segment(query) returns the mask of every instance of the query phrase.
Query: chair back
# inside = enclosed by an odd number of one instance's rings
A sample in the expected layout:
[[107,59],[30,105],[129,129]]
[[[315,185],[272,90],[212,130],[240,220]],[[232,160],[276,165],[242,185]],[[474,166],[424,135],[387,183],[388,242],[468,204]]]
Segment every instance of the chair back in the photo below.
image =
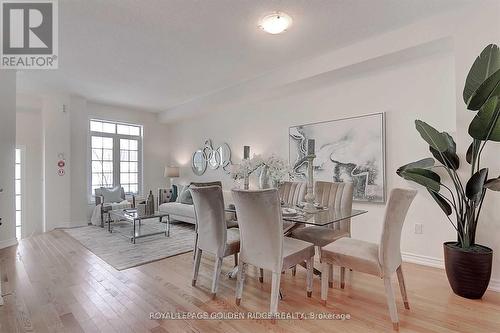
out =
[[[314,187],[315,201],[321,205],[333,209],[337,214],[348,215],[352,212],[353,190],[353,184],[348,182],[336,182],[316,181]],[[330,228],[346,232],[350,234],[350,218],[337,223],[330,224]]]
[[291,206],[297,205],[298,203],[303,202],[306,192],[306,188],[307,184],[304,182],[284,181],[279,188],[279,195],[281,200],[287,204]]
[[190,186],[200,187],[211,186],[218,186],[222,187],[222,182],[220,181],[212,181],[208,182],[192,182],[191,181]]
[[402,228],[409,208],[418,191],[406,189],[396,188],[391,191],[388,203],[385,211],[384,224],[379,249],[379,259],[383,273],[391,274],[398,268],[402,261],[401,254],[400,245]]
[[253,190],[245,190],[233,189],[232,191],[237,213],[240,232],[240,261],[265,269],[281,272],[283,257],[283,225],[281,213],[280,201],[277,189]]
[[205,186],[203,187],[190,187],[194,205],[198,237],[198,247],[202,250],[207,251],[222,257],[224,253],[227,239],[223,196],[221,186]]

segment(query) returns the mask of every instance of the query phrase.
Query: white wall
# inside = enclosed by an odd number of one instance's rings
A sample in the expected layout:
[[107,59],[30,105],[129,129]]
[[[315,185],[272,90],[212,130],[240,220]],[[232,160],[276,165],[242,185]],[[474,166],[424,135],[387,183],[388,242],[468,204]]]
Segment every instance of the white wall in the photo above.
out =
[[[223,179],[225,187],[232,187],[232,181],[218,171],[209,171],[202,177],[193,176],[189,165],[192,152],[210,138],[216,143],[228,142],[236,157],[232,160],[237,163],[241,158],[243,145],[250,145],[253,153],[276,154],[288,159],[288,126],[376,112],[387,112],[387,188],[416,186],[394,175],[400,165],[429,155],[428,148],[415,131],[413,123],[414,119],[422,119],[455,136],[462,161],[465,166],[464,154],[470,142],[467,129],[472,113],[465,110],[462,98],[463,85],[468,71],[475,58],[486,45],[500,42],[499,3],[492,3],[490,7],[470,7],[456,12],[434,17],[319,57],[277,70],[251,81],[182,106],[182,110],[193,116],[189,119],[177,120],[169,125],[172,144],[171,161],[181,166],[181,182],[196,179]],[[410,211],[402,234],[402,247],[407,259],[440,266],[443,258],[442,242],[455,239],[454,230],[424,189],[420,191]],[[500,193],[490,192],[486,200],[476,242],[492,247],[497,254],[500,250],[499,218],[500,206],[493,203],[500,199]],[[378,241],[385,206],[372,204],[355,204],[370,211],[367,215],[353,219],[353,236],[372,241]],[[483,163],[491,168],[491,174],[497,175],[500,169],[497,144],[492,145],[489,157],[483,159]],[[492,287],[500,289],[500,256],[494,256]],[[176,118],[178,113],[162,113],[162,119],[168,121]],[[423,235],[414,234],[415,223],[423,224]],[[469,169],[464,166],[464,174]]]
[[25,185],[23,195],[24,203],[23,210],[23,237],[29,237],[30,235],[43,232],[43,208],[42,199],[43,195],[42,184],[43,175],[42,142],[42,130],[41,125],[42,119],[40,110],[37,111],[17,112],[16,117],[16,145],[22,145],[25,151],[23,164],[25,165],[24,180]]
[[[43,185],[44,218],[43,223],[45,231],[51,230],[57,227],[70,226],[74,223],[71,219],[71,198],[70,194],[71,186],[71,136],[72,130],[70,126],[71,111],[68,107],[70,99],[66,96],[51,96],[43,99],[42,112],[42,123],[43,179]],[[58,173],[58,166],[57,164],[60,159],[66,160],[65,174],[61,177]]]
[[3,223],[0,227],[0,249],[9,246],[16,244],[15,227],[15,188],[14,184],[15,156],[15,148],[16,128],[15,124],[16,118],[16,77],[15,71],[7,70],[0,70],[0,167],[0,189],[4,189],[0,194],[0,217]]

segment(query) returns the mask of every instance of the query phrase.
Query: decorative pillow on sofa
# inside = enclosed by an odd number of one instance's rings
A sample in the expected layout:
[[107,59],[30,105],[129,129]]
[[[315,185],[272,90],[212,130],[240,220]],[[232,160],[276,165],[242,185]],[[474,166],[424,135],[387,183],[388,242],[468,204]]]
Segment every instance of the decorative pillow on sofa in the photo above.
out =
[[179,193],[177,202],[179,202],[183,204],[193,205],[193,201],[190,190],[189,191],[189,186],[185,186],[183,189],[183,191]]
[[177,185],[177,196],[175,202],[180,203],[181,203],[180,197],[182,193],[185,189],[188,186],[184,185]]
[[176,185],[172,185],[171,192],[171,194],[169,202],[176,202],[178,195],[178,186]]
[[117,203],[123,201],[121,187],[117,186],[112,188],[107,188],[101,187],[101,195],[102,193],[104,203]]

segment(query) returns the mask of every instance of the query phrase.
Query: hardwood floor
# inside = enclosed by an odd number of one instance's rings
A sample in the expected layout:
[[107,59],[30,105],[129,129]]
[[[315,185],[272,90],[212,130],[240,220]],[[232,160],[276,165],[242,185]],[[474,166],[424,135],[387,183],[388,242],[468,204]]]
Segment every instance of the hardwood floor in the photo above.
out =
[[[116,271],[62,231],[58,230],[22,240],[18,246],[0,250],[0,268],[3,292],[11,294],[4,297],[5,305],[0,308],[0,332],[198,332],[362,332],[391,332],[392,328],[385,299],[382,279],[358,273],[346,272],[346,290],[330,289],[327,308],[320,304],[320,280],[315,276],[313,298],[307,299],[305,289],[305,270],[299,267],[295,277],[289,272],[282,276],[281,287],[285,296],[279,305],[279,310],[288,312],[349,313],[352,319],[343,321],[323,320],[281,320],[274,324],[267,320],[152,320],[149,313],[162,312],[205,312],[267,311],[269,307],[270,277],[266,271],[264,284],[258,282],[258,270],[250,266],[240,307],[236,306],[234,300],[235,281],[221,275],[217,298],[212,301],[210,291],[213,262],[210,258],[203,257],[196,288],[191,286],[192,252],[123,271]],[[442,270],[410,264],[403,264],[411,310],[405,310],[399,293],[397,299],[401,332],[500,332],[500,293],[488,291],[482,300],[466,300],[456,296],[451,292]],[[232,268],[233,258],[224,260],[223,275]]]

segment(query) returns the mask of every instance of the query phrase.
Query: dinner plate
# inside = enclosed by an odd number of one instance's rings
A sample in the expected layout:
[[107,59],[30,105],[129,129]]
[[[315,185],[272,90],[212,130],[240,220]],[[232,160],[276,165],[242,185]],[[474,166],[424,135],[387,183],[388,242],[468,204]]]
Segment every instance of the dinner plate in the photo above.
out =
[[283,208],[282,211],[282,215],[285,216],[292,216],[297,215],[297,210],[290,208]]

